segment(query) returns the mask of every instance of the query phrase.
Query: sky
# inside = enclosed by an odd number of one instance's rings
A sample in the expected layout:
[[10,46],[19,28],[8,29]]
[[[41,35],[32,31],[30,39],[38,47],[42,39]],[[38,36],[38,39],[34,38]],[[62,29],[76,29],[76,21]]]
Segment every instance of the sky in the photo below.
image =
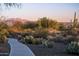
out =
[[29,20],[34,20],[32,21],[38,20],[38,19],[43,17],[47,17],[51,19],[56,20],[62,22],[60,21],[65,22],[66,21],[67,22],[73,19],[75,11],[77,13],[77,17],[79,20],[79,4],[77,3],[23,3],[21,7],[22,8],[14,8],[16,7],[11,8],[7,9],[9,8],[5,8],[5,9],[1,11],[1,14],[7,17],[8,18],[23,18]]

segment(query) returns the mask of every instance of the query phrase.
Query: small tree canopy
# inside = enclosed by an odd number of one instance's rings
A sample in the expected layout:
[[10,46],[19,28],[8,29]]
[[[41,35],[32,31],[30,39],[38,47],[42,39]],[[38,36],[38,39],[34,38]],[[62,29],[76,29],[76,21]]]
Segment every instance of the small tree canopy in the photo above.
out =
[[0,3],[0,8],[2,8],[4,6],[8,8],[15,7],[19,8],[20,6],[21,8],[21,3]]

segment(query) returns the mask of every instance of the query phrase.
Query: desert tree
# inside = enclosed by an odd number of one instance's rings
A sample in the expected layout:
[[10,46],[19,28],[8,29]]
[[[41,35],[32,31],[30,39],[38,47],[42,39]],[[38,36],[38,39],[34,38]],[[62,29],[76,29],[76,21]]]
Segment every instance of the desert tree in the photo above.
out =
[[[0,3],[0,43],[7,43],[7,36],[9,33],[8,32],[8,28],[7,24],[3,21],[1,21],[5,19],[4,15],[3,17],[2,14],[2,13],[4,9],[7,8],[11,9],[9,8],[14,7],[15,7],[19,8],[20,6],[20,4],[14,3]],[[4,8],[4,7],[5,7],[5,8]]]

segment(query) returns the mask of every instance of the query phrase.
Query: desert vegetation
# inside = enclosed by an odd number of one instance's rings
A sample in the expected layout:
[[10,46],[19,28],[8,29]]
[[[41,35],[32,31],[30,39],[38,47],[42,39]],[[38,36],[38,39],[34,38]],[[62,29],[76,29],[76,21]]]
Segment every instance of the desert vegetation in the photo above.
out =
[[24,44],[37,45],[41,45],[45,46],[42,48],[53,48],[56,42],[57,43],[64,43],[62,44],[68,46],[65,48],[65,52],[73,54],[75,54],[79,55],[79,50],[78,52],[79,48],[79,43],[78,45],[79,40],[78,33],[79,35],[78,30],[78,22],[76,18],[76,14],[75,12],[73,22],[70,22],[68,26],[68,24],[64,25],[63,23],[59,22],[58,22],[55,20],[50,19],[46,17],[39,18],[37,21],[31,21],[23,23],[19,21],[17,21],[13,24],[11,25],[13,26],[9,26],[5,21],[1,21],[0,24],[0,44],[3,43],[7,43],[8,40],[6,39],[9,37],[17,38],[18,40],[19,41],[23,43]]

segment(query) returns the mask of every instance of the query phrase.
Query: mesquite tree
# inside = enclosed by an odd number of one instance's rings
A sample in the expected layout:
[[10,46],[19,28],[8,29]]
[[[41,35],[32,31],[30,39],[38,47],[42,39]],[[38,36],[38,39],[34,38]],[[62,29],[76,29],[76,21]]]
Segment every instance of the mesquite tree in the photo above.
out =
[[7,23],[6,25],[4,21],[1,20],[5,20],[5,17],[1,15],[2,13],[3,12],[5,11],[2,11],[6,8],[10,8],[9,9],[13,7],[15,7],[19,8],[20,6],[20,4],[16,3],[0,3],[0,39],[0,43],[7,43],[7,36],[9,33],[8,32],[8,28]]

